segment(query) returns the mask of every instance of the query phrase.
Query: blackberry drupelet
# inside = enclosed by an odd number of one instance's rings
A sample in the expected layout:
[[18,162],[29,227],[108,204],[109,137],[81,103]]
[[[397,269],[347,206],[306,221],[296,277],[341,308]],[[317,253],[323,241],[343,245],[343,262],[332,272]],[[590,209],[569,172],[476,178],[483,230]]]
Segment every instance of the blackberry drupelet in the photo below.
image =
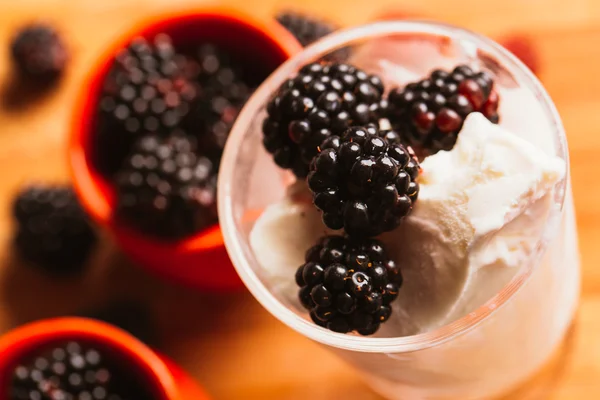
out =
[[313,321],[318,325],[336,332],[344,333],[355,331],[362,335],[369,335],[375,333],[382,323],[386,322],[391,314],[391,303],[396,299],[403,281],[400,269],[387,255],[382,243],[373,239],[353,239],[342,236],[325,236],[319,240],[318,244],[308,250],[305,257],[305,263],[296,271],[296,283],[300,287],[299,296],[302,305],[308,310]]
[[323,142],[335,135],[340,135],[350,126],[367,124],[378,121],[382,112],[382,95],[384,90],[382,80],[375,75],[369,75],[363,71],[347,64],[333,63],[314,63],[304,66],[295,78],[287,80],[278,90],[267,106],[268,115],[263,124],[263,143],[267,151],[272,154],[277,165],[283,168],[292,170],[297,177],[304,177],[308,174],[309,164]]
[[280,12],[276,17],[276,20],[290,32],[298,41],[303,46],[307,46],[319,39],[333,32],[337,29],[334,25],[309,16],[290,11]]
[[198,85],[198,96],[182,125],[185,130],[198,138],[198,144],[201,149],[214,160],[217,167],[230,131],[241,109],[249,97],[253,90],[246,82],[247,77],[240,61],[234,60],[228,52],[212,44],[205,44],[199,47],[194,57],[187,63],[186,76]]
[[82,343],[73,341],[66,343],[61,343],[51,347],[39,349],[15,368],[9,387],[8,400],[79,400],[88,399],[131,400],[136,399],[149,400],[155,397],[148,393],[146,386],[141,382],[137,382],[139,378],[123,367],[117,368],[117,363],[110,359],[100,350]]
[[399,136],[393,131],[380,131],[373,125],[363,127],[352,127],[345,131],[341,137],[332,137],[321,146],[319,154],[313,160],[308,178],[308,185],[313,194],[314,203],[323,213],[323,221],[327,227],[335,230],[343,228],[347,234],[353,237],[363,237],[376,236],[397,227],[405,216],[409,214],[418,196],[419,186],[416,180],[419,173],[419,165],[410,150],[401,145]]
[[79,272],[83,267],[97,239],[96,235],[89,222],[72,188],[68,186],[52,186],[32,185],[23,189],[17,194],[13,206],[13,211],[17,222],[16,245],[21,255],[35,266],[48,272],[56,274],[65,274]]
[[50,26],[39,24],[33,24],[24,27],[18,31],[11,44],[11,51],[13,60],[18,70],[23,76],[43,81],[51,81],[58,77],[64,70],[68,62],[69,54],[67,49],[62,39],[56,30]]
[[100,100],[96,141],[96,164],[102,173],[112,176],[120,166],[136,138],[147,132],[166,134],[170,133],[188,113],[197,95],[197,88],[185,77],[186,60],[184,56],[177,54],[168,35],[158,34],[152,43],[141,37],[133,40],[128,47],[118,53],[106,78]]
[[123,168],[119,172],[116,178],[117,200],[117,214],[119,218],[145,233],[159,238],[176,239],[191,235],[212,224],[217,222],[216,203],[215,195],[216,189],[216,176],[213,164],[207,157],[197,155],[195,140],[177,132],[164,138],[154,134],[149,134],[141,138],[135,145]]
[[428,78],[418,82],[408,84],[404,89],[396,88],[391,90],[388,97],[389,104],[386,115],[394,129],[401,134],[403,142],[414,147],[420,157],[434,154],[441,150],[450,150],[454,146],[459,132],[467,115],[473,112],[480,112],[492,122],[497,123],[499,119],[498,112],[499,95],[494,88],[494,82],[487,72],[475,72],[469,67],[465,65],[460,65],[450,72],[435,69]]

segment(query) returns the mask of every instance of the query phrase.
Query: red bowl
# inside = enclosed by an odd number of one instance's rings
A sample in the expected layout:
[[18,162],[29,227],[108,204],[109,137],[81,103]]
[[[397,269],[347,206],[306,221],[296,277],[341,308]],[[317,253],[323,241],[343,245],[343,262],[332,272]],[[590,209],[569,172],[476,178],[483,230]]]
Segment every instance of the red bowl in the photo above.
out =
[[266,76],[291,56],[301,50],[301,46],[292,35],[274,20],[259,20],[233,10],[218,8],[209,8],[158,16],[136,25],[109,47],[99,60],[82,86],[71,127],[69,147],[69,162],[75,188],[83,206],[94,219],[112,233],[124,252],[143,267],[177,282],[200,289],[231,289],[244,287],[227,256],[219,226],[215,225],[191,237],[172,242],[162,241],[144,235],[116,220],[114,215],[115,195],[113,187],[96,169],[92,162],[92,147],[97,107],[103,81],[109,69],[115,53],[137,36],[152,38],[159,33],[170,34],[176,46],[206,41],[215,43],[253,61],[262,63]]
[[161,400],[209,400],[207,394],[187,375],[171,361],[164,357],[159,355],[130,335],[119,329],[110,325],[89,319],[69,317],[65,318],[49,319],[32,323],[18,328],[0,337],[0,398],[3,398],[10,381],[12,371],[22,358],[27,356],[34,350],[40,347],[64,341],[75,340],[90,343],[108,352],[130,367],[133,372],[137,373],[144,384]]

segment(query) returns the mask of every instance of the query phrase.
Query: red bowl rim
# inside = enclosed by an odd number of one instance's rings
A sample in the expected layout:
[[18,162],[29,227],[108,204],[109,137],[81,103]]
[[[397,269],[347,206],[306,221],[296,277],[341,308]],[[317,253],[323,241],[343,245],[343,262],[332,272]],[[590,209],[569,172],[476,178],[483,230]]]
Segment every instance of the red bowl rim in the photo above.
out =
[[75,317],[63,317],[43,320],[27,324],[11,331],[0,337],[0,369],[7,368],[14,363],[16,358],[30,350],[34,345],[76,338],[94,343],[103,344],[117,352],[135,364],[141,373],[148,379],[152,380],[157,395],[166,400],[178,399],[179,393],[175,380],[168,368],[158,355],[137,339],[120,329],[108,324],[91,319]]
[[146,242],[158,251],[169,253],[187,252],[191,250],[210,250],[224,246],[220,226],[216,224],[192,236],[171,242],[163,241],[139,233],[134,229],[117,222],[114,217],[108,200],[98,187],[99,174],[92,172],[84,150],[85,134],[90,130],[82,128],[85,121],[89,98],[89,87],[106,69],[109,61],[118,50],[122,48],[134,38],[170,21],[185,18],[220,18],[237,23],[261,33],[267,38],[285,55],[289,57],[303,49],[295,37],[274,19],[261,19],[250,16],[237,10],[225,7],[206,7],[159,14],[136,23],[103,51],[84,81],[76,102],[70,129],[70,136],[68,144],[68,163],[74,186],[83,206],[98,223],[124,235],[135,237],[137,240]]

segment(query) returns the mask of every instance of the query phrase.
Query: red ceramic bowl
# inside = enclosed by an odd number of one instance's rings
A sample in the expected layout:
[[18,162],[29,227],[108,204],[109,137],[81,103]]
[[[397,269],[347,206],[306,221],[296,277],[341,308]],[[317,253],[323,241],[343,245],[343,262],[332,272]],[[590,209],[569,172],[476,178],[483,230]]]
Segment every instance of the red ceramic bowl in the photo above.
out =
[[157,354],[133,337],[121,330],[105,323],[83,318],[57,318],[32,323],[16,329],[0,337],[0,400],[5,398],[12,372],[21,359],[37,348],[59,342],[71,340],[77,340],[92,344],[116,357],[130,367],[160,400],[208,400],[206,393],[196,384],[178,367],[171,361]]
[[171,35],[176,46],[207,41],[218,44],[253,62],[261,63],[260,68],[267,75],[292,55],[301,50],[301,46],[290,33],[273,20],[259,20],[232,10],[209,8],[156,17],[135,26],[109,47],[96,64],[82,87],[72,122],[69,149],[69,161],[75,188],[85,209],[98,222],[109,230],[126,253],[143,267],[180,283],[202,289],[230,289],[243,287],[227,255],[218,224],[194,236],[173,242],[167,242],[148,237],[116,221],[114,213],[115,197],[114,190],[107,180],[97,172],[92,162],[92,147],[97,106],[103,81],[116,51],[138,36],[150,38],[161,32]]

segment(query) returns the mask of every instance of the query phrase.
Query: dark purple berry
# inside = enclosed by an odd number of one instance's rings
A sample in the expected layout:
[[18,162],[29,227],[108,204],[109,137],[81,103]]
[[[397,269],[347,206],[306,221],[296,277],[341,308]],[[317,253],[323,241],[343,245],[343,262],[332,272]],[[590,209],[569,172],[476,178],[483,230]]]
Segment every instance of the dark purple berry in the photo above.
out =
[[72,188],[68,186],[53,186],[31,185],[24,188],[16,195],[13,205],[13,211],[17,224],[15,243],[21,256],[30,262],[32,266],[37,267],[49,273],[60,275],[81,272],[97,240],[96,235]]
[[145,234],[166,239],[177,239],[192,235],[217,222],[216,201],[216,176],[215,167],[209,159],[197,154],[195,140],[177,132],[164,138],[154,135],[143,136],[135,145],[126,162],[116,176],[117,215],[120,220],[136,228]]
[[332,297],[332,293],[322,284],[318,284],[312,288],[311,293],[311,297],[316,305],[323,307],[327,307],[331,305],[333,301]]
[[[332,263],[325,271],[324,280],[326,287],[333,291],[337,291],[341,290],[345,287],[348,274],[348,270],[344,265],[336,263]],[[342,255],[342,252],[338,250],[332,250],[341,255]],[[335,262],[342,261],[341,258]],[[323,261],[326,262],[326,260]]]
[[31,24],[20,29],[12,40],[11,47],[11,53],[13,61],[19,73],[24,77],[43,83],[52,81],[62,74],[66,67],[69,57],[69,53],[67,47],[58,33],[53,27],[39,24]]
[[[311,161],[320,152],[331,149],[336,152],[340,143],[340,135],[353,125],[362,125],[377,122],[380,117],[371,106],[380,104],[384,90],[380,79],[348,65],[336,63],[313,63],[302,68],[294,79],[286,81],[277,91],[267,105],[268,116],[263,124],[263,142],[266,150],[273,155],[275,162],[284,169],[292,169],[297,176],[302,178],[307,175]],[[318,163],[324,162],[320,169],[336,165],[340,161],[324,157]]]
[[175,52],[170,36],[159,34],[151,42],[139,36],[116,55],[112,66],[104,80],[99,100],[96,133],[94,137],[95,145],[94,164],[105,176],[113,177],[120,168],[135,142],[142,136],[149,133],[167,135],[177,128],[189,112],[198,95],[198,86],[185,75],[185,57]]
[[392,89],[388,97],[388,106],[385,114],[395,130],[402,136],[402,142],[416,149],[421,158],[435,153],[441,150],[449,150],[454,146],[458,134],[467,116],[473,112],[480,112],[494,123],[498,123],[498,95],[494,88],[494,80],[485,72],[474,72],[469,66],[459,65],[451,73],[439,70],[433,71],[427,79],[407,85],[404,89],[397,88]]
[[296,282],[300,289],[298,294],[300,302],[309,312],[312,320],[318,325],[337,332],[345,333],[355,331],[364,334],[371,331],[375,332],[381,323],[388,319],[391,313],[390,303],[398,296],[399,284],[391,281],[389,276],[396,277],[399,273],[395,263],[389,259],[382,243],[373,239],[352,239],[346,236],[325,236],[306,253],[305,264],[296,271]]
[[149,392],[147,382],[142,381],[141,372],[135,371],[132,365],[123,364],[123,360],[112,357],[113,351],[109,352],[87,343],[76,341],[68,341],[34,349],[24,359],[18,360],[11,377],[7,376],[8,390],[5,395],[11,400],[18,400],[93,399],[105,399],[124,400],[129,399],[152,400],[158,399],[157,395]]
[[287,11],[278,14],[276,17],[277,21],[282,25],[299,41],[302,46],[307,46],[319,39],[331,33],[338,28],[333,25],[328,23],[306,15],[300,14],[296,12]]
[[337,295],[335,302],[335,306],[338,311],[343,314],[347,315],[352,313],[356,308],[356,298],[351,294],[347,292],[342,292]]
[[313,193],[313,201],[316,207],[323,212],[323,222],[331,229],[339,229],[343,227],[347,234],[354,237],[371,237],[396,228],[404,217],[411,211],[413,204],[417,199],[419,188],[415,181],[419,173],[419,165],[406,148],[401,145],[388,142],[385,138],[393,135],[386,131],[381,132],[374,126],[351,127],[341,136],[339,148],[329,148],[320,152],[312,163],[308,181],[309,188]]

